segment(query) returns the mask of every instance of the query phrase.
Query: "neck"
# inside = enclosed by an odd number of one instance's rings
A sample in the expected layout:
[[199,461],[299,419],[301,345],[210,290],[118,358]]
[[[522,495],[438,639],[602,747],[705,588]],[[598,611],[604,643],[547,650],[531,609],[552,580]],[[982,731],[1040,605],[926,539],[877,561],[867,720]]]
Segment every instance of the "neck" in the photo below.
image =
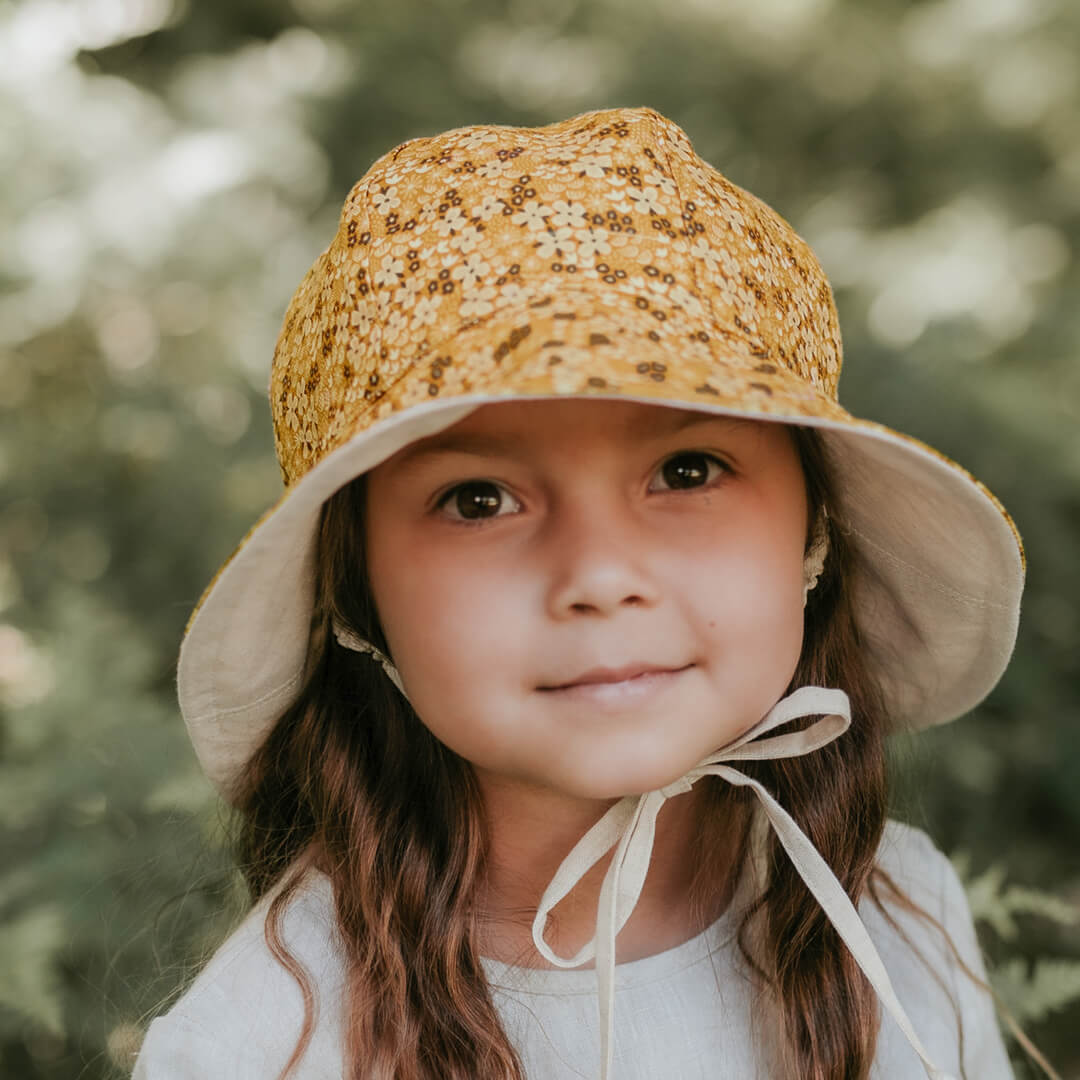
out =
[[[488,828],[488,853],[480,897],[480,954],[525,967],[551,967],[536,950],[532,940],[532,922],[544,892],[563,860],[581,837],[615,801],[578,800],[556,792],[522,788],[480,776]],[[729,902],[738,876],[735,862],[740,846],[742,815],[714,823],[706,812],[711,800],[706,785],[700,782],[690,792],[667,800],[657,820],[654,850],[640,898],[616,942],[616,962],[628,962],[676,947],[702,931],[722,914]],[[573,955],[593,936],[601,885],[611,859],[610,853],[592,868],[552,913],[546,938],[559,955]],[[695,878],[707,853],[708,903],[691,904]]]

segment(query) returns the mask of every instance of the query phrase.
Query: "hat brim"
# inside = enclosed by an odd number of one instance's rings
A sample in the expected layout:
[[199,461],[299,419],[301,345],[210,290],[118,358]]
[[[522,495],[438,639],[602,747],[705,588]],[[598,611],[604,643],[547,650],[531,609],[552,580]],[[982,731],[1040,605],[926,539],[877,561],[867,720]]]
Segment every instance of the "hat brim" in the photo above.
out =
[[[585,396],[680,408],[814,427],[822,433],[840,478],[840,497],[831,514],[861,553],[854,579],[847,583],[894,725],[916,728],[947,722],[971,709],[992,689],[1004,670],[1015,642],[1024,574],[1023,548],[1011,519],[990,492],[955,463],[921,442],[884,426],[853,417],[827,395],[780,368],[765,372],[755,358],[727,350],[721,369],[688,355],[673,363],[669,349],[630,327],[609,327],[606,371],[617,371],[619,362],[642,379],[598,378],[595,349],[575,343],[562,325],[558,337],[536,331],[536,340],[520,346],[512,358],[452,389],[453,396],[430,396],[430,382],[406,378],[393,385],[349,435],[299,479],[256,524],[207,588],[186,629],[178,664],[179,701],[196,753],[208,777],[227,797],[247,761],[301,690],[314,596],[316,535],[321,506],[335,491],[413,442],[451,426],[482,405],[513,399],[554,399]],[[499,341],[499,317],[484,322],[485,340]],[[457,356],[470,347],[467,330],[453,343]],[[605,330],[590,316],[588,333],[593,341]],[[515,317],[505,315],[507,333]]]

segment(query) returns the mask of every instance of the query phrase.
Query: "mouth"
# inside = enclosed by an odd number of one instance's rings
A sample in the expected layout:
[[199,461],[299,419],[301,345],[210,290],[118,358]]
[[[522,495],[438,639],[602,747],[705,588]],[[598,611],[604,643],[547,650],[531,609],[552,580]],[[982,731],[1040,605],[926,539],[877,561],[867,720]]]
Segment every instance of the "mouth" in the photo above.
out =
[[695,665],[689,664],[679,667],[666,667],[649,664],[636,663],[618,668],[596,668],[575,677],[572,681],[558,685],[538,687],[541,691],[563,699],[602,705],[624,705],[639,702],[674,684],[682,674]]

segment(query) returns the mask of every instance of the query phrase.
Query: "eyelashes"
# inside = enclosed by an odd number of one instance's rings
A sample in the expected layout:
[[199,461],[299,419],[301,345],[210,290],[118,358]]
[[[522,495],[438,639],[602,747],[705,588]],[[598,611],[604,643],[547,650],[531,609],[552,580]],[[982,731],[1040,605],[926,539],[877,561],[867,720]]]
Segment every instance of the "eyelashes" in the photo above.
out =
[[[714,455],[698,451],[684,451],[671,456],[662,463],[658,471],[670,486],[663,490],[688,490],[709,486],[717,479],[711,472],[710,466],[715,466],[720,473],[731,473],[731,467]],[[702,479],[703,483],[694,483],[694,479]]]
[[[504,494],[520,508],[520,503],[501,485],[492,481],[476,480],[456,485],[439,498],[435,508],[452,520],[469,524],[489,520],[506,514],[487,513],[488,510],[501,508]],[[457,512],[458,517],[444,512],[451,507]]]
[[[458,524],[477,525],[521,510],[521,503],[505,486],[495,481],[476,479],[454,485],[438,497],[434,509],[439,515]],[[658,494],[712,490],[722,480],[733,472],[730,465],[714,454],[702,451],[682,451],[668,457],[657,468],[653,476],[662,478],[664,486],[658,488],[651,484],[648,492]]]

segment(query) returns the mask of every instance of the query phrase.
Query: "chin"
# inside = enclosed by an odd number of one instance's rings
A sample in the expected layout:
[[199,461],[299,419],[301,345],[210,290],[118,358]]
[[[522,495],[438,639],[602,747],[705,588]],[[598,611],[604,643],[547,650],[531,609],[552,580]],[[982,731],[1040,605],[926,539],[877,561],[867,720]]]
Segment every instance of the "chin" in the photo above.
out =
[[586,775],[567,777],[563,789],[568,794],[583,798],[602,800],[618,799],[630,795],[634,796],[663,787],[680,778],[706,755],[702,754],[687,762],[670,763],[651,761],[647,763],[628,764],[622,769],[613,762],[610,766]]

